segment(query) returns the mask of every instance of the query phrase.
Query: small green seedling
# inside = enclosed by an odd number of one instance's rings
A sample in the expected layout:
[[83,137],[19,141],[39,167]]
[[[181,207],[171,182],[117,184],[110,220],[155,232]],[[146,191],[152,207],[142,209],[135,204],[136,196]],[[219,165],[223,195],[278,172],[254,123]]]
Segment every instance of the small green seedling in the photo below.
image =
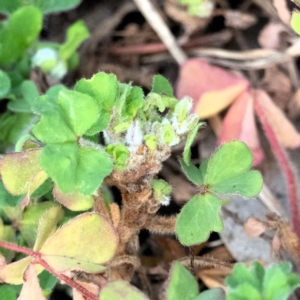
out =
[[246,265],[239,263],[234,266],[232,275],[226,278],[226,285],[228,290],[226,300],[233,300],[240,299],[251,300],[255,299],[274,300],[286,300],[296,288],[300,287],[300,277],[298,274],[292,273],[292,266],[289,262],[278,264],[272,264],[265,268],[258,262],[254,262],[249,268]]
[[207,239],[211,231],[220,232],[223,228],[223,224],[219,215],[223,202],[219,197],[222,196],[228,197],[228,195],[240,195],[247,198],[255,197],[261,189],[263,182],[261,174],[257,171],[250,170],[252,163],[252,155],[250,151],[244,143],[238,141],[234,141],[228,144],[224,144],[214,153],[210,159],[203,162],[198,168],[191,164],[189,160],[189,156],[185,156],[181,163],[183,169],[189,180],[199,187],[199,194],[195,195],[183,208],[178,217],[176,225],[176,232],[181,243],[185,245],[191,245],[201,243]]

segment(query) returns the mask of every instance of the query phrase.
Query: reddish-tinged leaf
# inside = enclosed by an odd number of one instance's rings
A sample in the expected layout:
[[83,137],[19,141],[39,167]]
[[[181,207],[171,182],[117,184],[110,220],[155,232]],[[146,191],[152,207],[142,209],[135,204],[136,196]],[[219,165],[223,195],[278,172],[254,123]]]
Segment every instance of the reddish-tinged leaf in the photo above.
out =
[[56,205],[52,207],[51,207],[45,211],[39,221],[39,223],[37,235],[33,249],[35,251],[39,251],[42,247],[48,238],[55,232],[57,224],[63,217],[63,211],[60,205]]
[[238,98],[228,111],[224,120],[221,132],[218,138],[218,143],[219,145],[225,142],[229,142],[233,140],[239,140],[244,142],[250,149],[253,155],[253,165],[259,164],[263,159],[264,155],[258,138],[257,129],[255,121],[253,103],[253,99],[252,94],[248,91],[244,91]]
[[194,100],[194,105],[193,110],[202,118],[207,118],[216,114],[225,108],[235,100],[249,85],[248,81],[242,77],[234,75],[220,68],[216,67],[201,59],[190,59],[182,64],[176,91],[177,97],[182,98],[185,96],[191,96]]
[[16,284],[14,285],[22,284],[23,282],[23,274],[26,269],[29,265],[33,259],[29,256],[17,261],[9,264],[2,268],[0,272],[0,277],[1,281],[11,284]]
[[18,300],[46,300],[39,284],[35,267],[33,264],[30,264],[25,271],[24,274],[23,279],[24,277],[24,282],[23,287],[20,294],[18,298]]
[[279,142],[284,146],[288,148],[296,148],[300,146],[300,134],[298,133],[293,125],[287,118],[284,114],[274,103],[266,92],[262,90],[258,90],[255,95],[255,99],[263,111],[265,117],[268,123],[272,128]]
[[30,198],[30,197],[32,194],[48,177],[47,173],[44,171],[42,170],[33,175],[28,187],[28,191],[26,196],[22,201],[20,205],[23,208],[29,204]]
[[69,209],[73,211],[82,211],[90,209],[93,205],[94,201],[92,195],[87,196],[75,191],[70,193],[65,193],[60,190],[57,186],[58,185],[54,185],[53,192],[53,194],[56,200]]
[[71,269],[81,270],[92,273],[96,272],[97,273],[105,270],[105,266],[101,265],[107,262],[114,256],[118,241],[118,236],[112,224],[104,217],[96,213],[85,213],[71,220],[60,228],[51,236],[50,236],[42,247],[40,251],[43,260],[47,262],[56,272],[62,272]]
[[1,167],[1,173],[3,182],[5,187],[10,193],[14,195],[18,195],[27,194],[30,185],[34,175],[42,170],[39,163],[39,158],[41,151],[40,149],[33,149],[25,152],[17,153],[10,153],[3,156]]

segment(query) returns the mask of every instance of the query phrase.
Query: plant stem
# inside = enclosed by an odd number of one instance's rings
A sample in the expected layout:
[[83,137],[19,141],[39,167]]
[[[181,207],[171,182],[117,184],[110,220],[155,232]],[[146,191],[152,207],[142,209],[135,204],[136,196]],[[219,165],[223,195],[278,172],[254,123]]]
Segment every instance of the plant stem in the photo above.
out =
[[292,221],[292,226],[294,231],[300,239],[300,231],[299,212],[297,192],[296,178],[292,168],[290,165],[287,155],[285,151],[279,142],[273,129],[267,120],[263,107],[259,103],[257,99],[255,94],[261,91],[254,91],[255,106],[255,110],[262,124],[265,133],[271,145],[271,148],[273,152],[275,157],[278,161],[281,168],[286,178],[287,182],[288,197],[290,210]]
[[36,263],[40,264],[42,266],[48,271],[58,278],[60,279],[66,283],[70,286],[76,289],[84,296],[92,300],[96,300],[99,298],[81,285],[75,281],[63,274],[56,272],[46,261],[41,258],[40,258],[36,260]]
[[48,271],[58,278],[62,280],[68,284],[70,286],[76,289],[86,297],[92,300],[97,300],[98,298],[97,296],[90,292],[82,286],[75,281],[63,274],[56,272],[47,262],[42,259],[42,254],[38,252],[31,250],[31,249],[16,245],[8,242],[2,241],[0,241],[0,246],[6,249],[9,249],[16,252],[20,252],[28,255],[33,257],[34,261],[34,264],[39,264],[41,265]]
[[11,243],[3,241],[0,241],[0,247],[11,250],[16,252],[20,252],[26,254],[30,256],[32,256],[37,253],[36,252],[28,248],[24,247]]

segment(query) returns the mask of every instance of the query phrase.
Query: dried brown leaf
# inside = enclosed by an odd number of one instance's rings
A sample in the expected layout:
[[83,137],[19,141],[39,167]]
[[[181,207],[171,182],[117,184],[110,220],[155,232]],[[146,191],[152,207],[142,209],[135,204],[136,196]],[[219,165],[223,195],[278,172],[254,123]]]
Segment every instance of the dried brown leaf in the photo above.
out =
[[248,237],[257,237],[267,230],[268,226],[269,225],[265,222],[263,222],[255,218],[252,217],[248,219],[244,226],[244,230]]

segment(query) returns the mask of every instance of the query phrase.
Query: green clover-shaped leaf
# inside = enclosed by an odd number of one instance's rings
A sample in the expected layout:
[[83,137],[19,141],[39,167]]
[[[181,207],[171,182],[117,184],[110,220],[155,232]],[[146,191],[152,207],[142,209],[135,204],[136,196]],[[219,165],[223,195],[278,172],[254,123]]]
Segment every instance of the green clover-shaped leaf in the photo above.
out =
[[209,235],[212,231],[218,232],[223,230],[223,223],[220,217],[221,202],[219,198],[211,194],[207,194],[203,195],[198,194],[193,197],[182,209],[177,219],[176,226],[176,232],[178,236],[180,242],[184,245],[191,245],[198,244],[208,239]]
[[233,141],[223,145],[213,154],[208,163],[204,183],[207,187],[208,191],[220,194],[237,194],[246,197],[254,197],[260,192],[263,182],[261,174],[257,171],[250,171],[253,158],[251,152],[248,148],[245,143],[238,141]]
[[171,273],[169,284],[167,288],[166,296],[166,300],[186,300],[195,299],[198,294],[198,284],[193,275],[179,262],[175,262],[172,268]]

